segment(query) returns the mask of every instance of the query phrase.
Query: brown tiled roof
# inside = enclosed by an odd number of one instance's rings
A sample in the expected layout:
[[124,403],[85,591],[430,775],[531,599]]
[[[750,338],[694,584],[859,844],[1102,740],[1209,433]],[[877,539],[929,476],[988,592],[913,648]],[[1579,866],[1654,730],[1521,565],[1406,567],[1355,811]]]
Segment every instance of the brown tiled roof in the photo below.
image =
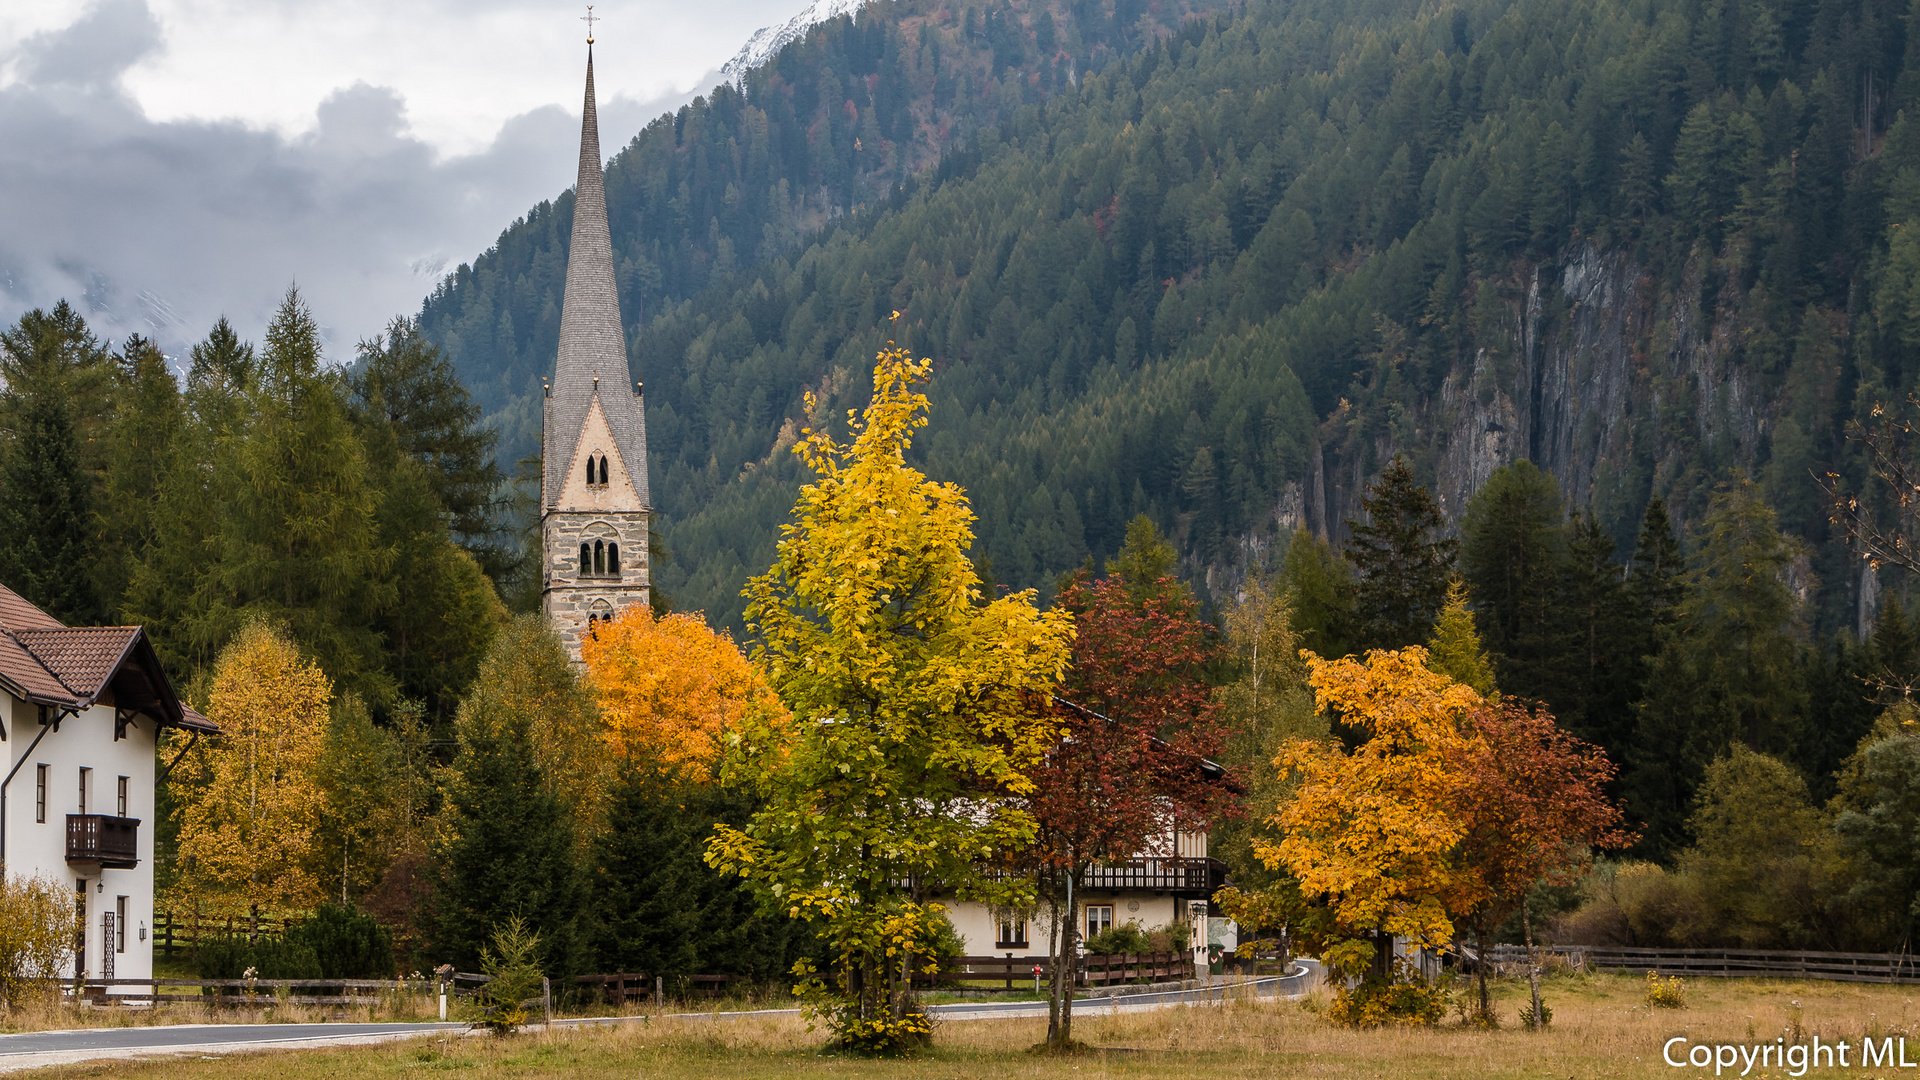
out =
[[59,629],[65,626],[47,613],[11,590],[0,585],[0,629],[10,630],[31,629]]
[[15,630],[10,635],[75,695],[89,699],[97,697],[107,681],[114,675],[141,632],[140,627],[103,627],[63,628],[55,629]]
[[216,734],[219,728],[177,698],[142,627],[67,627],[5,586],[0,586],[0,684],[17,696],[39,704],[84,709],[110,692],[114,705],[151,714],[163,724]]

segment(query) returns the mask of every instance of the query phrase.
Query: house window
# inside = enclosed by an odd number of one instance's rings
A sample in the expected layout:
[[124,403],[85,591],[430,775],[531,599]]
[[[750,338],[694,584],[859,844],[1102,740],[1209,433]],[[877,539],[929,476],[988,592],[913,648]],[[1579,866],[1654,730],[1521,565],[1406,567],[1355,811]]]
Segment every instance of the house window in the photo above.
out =
[[123,818],[127,816],[129,789],[129,777],[119,776],[117,783],[117,810],[118,816]]
[[36,823],[43,823],[47,822],[47,794],[49,774],[49,765],[39,764],[36,767]]
[[85,816],[88,812],[88,791],[92,772],[91,768],[81,767],[79,771],[78,793],[79,799],[78,813]]
[[1027,920],[1016,920],[1009,922],[998,922],[997,927],[998,938],[996,948],[1003,949],[1028,948],[1027,928]]
[[1092,938],[1113,929],[1113,907],[1109,905],[1088,905],[1085,910],[1086,914],[1086,938]]
[[116,910],[114,951],[121,953],[126,953],[126,930],[129,900],[128,896],[122,895],[117,897],[116,904]]

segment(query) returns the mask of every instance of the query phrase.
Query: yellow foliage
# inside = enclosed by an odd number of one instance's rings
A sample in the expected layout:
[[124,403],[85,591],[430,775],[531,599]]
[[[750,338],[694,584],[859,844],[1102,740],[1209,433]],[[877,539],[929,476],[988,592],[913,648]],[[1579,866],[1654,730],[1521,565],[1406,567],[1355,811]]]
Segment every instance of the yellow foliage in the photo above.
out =
[[1318,705],[1369,736],[1350,754],[1335,743],[1294,739],[1286,744],[1275,764],[1299,777],[1300,787],[1274,820],[1283,835],[1278,843],[1260,842],[1255,849],[1269,865],[1290,869],[1305,895],[1327,897],[1334,913],[1336,935],[1349,938],[1328,951],[1329,962],[1353,972],[1372,958],[1371,934],[1394,934],[1433,948],[1450,943],[1455,930],[1448,913],[1469,911],[1476,901],[1474,878],[1451,857],[1466,828],[1453,811],[1459,781],[1447,766],[1471,738],[1461,726],[1462,713],[1483,700],[1474,691],[1428,669],[1424,648],[1370,651],[1365,661],[1305,656]]
[[785,707],[727,635],[711,630],[697,614],[676,613],[657,620],[648,606],[635,605],[583,643],[582,656],[606,723],[602,735],[612,754],[629,760],[648,757],[691,779],[710,781],[723,748],[723,733],[736,727],[749,710],[757,710],[777,722],[785,719]]
[[29,876],[0,874],[0,1013],[24,1005],[37,994],[51,995],[61,967],[71,955],[77,918],[70,891],[50,875]]
[[313,866],[324,797],[315,774],[324,749],[332,686],[318,665],[302,657],[293,641],[282,631],[257,621],[246,626],[216,662],[208,714],[224,734],[203,744],[206,753],[189,757],[180,768],[187,782],[178,844],[181,893],[215,910],[241,912],[256,904],[264,910],[305,909],[325,899]]

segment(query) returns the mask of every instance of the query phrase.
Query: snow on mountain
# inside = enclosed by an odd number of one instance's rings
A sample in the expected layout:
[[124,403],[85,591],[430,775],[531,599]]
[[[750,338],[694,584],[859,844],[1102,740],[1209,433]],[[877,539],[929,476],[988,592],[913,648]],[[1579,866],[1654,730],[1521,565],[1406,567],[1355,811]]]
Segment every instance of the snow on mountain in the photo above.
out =
[[722,67],[721,72],[727,82],[739,85],[748,71],[770,60],[788,43],[803,36],[814,25],[844,15],[854,15],[870,0],[815,0],[808,7],[783,24],[761,28],[752,36],[735,56]]

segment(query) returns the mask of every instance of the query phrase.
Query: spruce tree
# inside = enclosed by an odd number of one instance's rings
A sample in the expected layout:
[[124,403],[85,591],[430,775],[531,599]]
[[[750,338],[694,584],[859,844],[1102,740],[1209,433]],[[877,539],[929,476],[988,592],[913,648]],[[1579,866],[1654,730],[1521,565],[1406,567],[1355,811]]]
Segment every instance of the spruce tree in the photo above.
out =
[[164,356],[151,341],[137,335],[129,338],[122,347],[115,389],[115,407],[108,438],[110,453],[99,512],[105,546],[100,591],[105,607],[118,614],[134,570],[162,540],[160,531],[162,491],[175,467],[184,418],[178,387]]
[[1523,459],[1495,470],[1469,502],[1463,525],[1463,565],[1465,577],[1481,610],[1485,644],[1496,657],[1503,691],[1558,706],[1565,687],[1565,648],[1568,629],[1559,606],[1561,579],[1566,559],[1560,491],[1554,479]]
[[1347,521],[1351,536],[1346,554],[1357,575],[1356,607],[1360,638],[1358,645],[1364,648],[1398,648],[1424,642],[1445,599],[1458,541],[1442,535],[1447,522],[1428,490],[1416,483],[1411,469],[1403,456],[1396,456],[1362,500],[1363,519]]
[[451,530],[459,543],[473,553],[496,581],[505,571],[510,554],[501,544],[498,490],[501,474],[493,457],[499,434],[480,424],[481,408],[461,383],[443,352],[421,335],[414,320],[394,319],[384,337],[360,343],[358,362],[347,376],[352,414],[363,433],[375,424],[386,427],[400,452],[423,464],[431,492],[451,518]]
[[1638,629],[1623,567],[1614,561],[1615,542],[1592,514],[1574,516],[1567,529],[1566,556],[1558,607],[1566,632],[1562,643],[1561,682],[1547,696],[1563,726],[1618,756],[1630,740],[1634,722],[1633,707],[1641,697],[1643,668],[1633,650],[1621,646],[1636,639]]
[[1290,626],[1299,646],[1329,660],[1347,656],[1359,648],[1354,578],[1351,565],[1331,545],[1313,535],[1303,526],[1296,531],[1288,546],[1282,572],[1290,615]]
[[55,389],[23,393],[26,400],[12,415],[18,425],[0,467],[0,582],[69,625],[92,625],[104,621],[98,591],[100,551],[94,541],[92,484],[81,472],[79,442],[69,404]]
[[1483,649],[1468,601],[1468,592],[1464,584],[1456,578],[1451,584],[1432,636],[1427,644],[1429,668],[1475,690],[1484,696],[1495,693],[1494,666]]
[[540,936],[543,967],[550,976],[574,973],[581,962],[580,920],[586,898],[573,815],[588,808],[564,802],[565,786],[555,783],[543,749],[542,725],[552,719],[527,694],[530,674],[546,674],[544,681],[562,699],[579,690],[558,644],[549,633],[526,626],[526,631],[503,635],[490,654],[474,693],[462,704],[455,724],[458,746],[446,789],[445,830],[435,852],[434,945],[448,960],[470,971],[496,931],[515,915]]

